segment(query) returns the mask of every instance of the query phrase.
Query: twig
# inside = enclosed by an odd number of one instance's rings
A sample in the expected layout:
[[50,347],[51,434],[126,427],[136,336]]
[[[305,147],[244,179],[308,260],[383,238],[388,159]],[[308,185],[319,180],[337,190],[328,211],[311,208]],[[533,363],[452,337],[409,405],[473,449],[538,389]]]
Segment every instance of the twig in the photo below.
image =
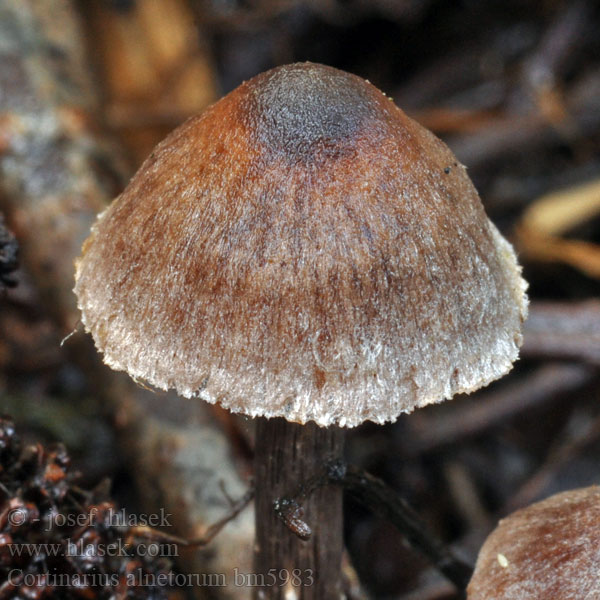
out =
[[247,492],[237,501],[232,504],[230,509],[223,518],[217,521],[207,528],[203,535],[197,538],[190,540],[183,540],[185,546],[190,547],[203,547],[212,541],[218,533],[222,530],[224,526],[237,517],[237,515],[245,509],[253,498],[255,490],[252,485]]
[[535,501],[548,488],[559,472],[563,469],[580,454],[597,442],[600,435],[600,416],[588,423],[589,416],[585,415],[583,419],[587,426],[574,434],[568,430],[573,429],[570,421],[566,426],[566,436],[551,447],[544,461],[509,499],[500,512],[502,516],[506,515]]
[[593,300],[578,303],[536,302],[531,304],[529,317],[525,324],[524,337],[524,344],[521,351],[523,356],[538,358],[567,358],[581,360],[594,365],[600,365],[600,302]]
[[590,8],[589,3],[583,0],[580,0],[566,4],[564,10],[560,11],[541,39],[534,53],[524,62],[523,71],[524,78],[529,85],[535,89],[554,84],[555,80],[562,74],[562,69],[577,48],[577,41],[589,25],[589,18]]
[[354,497],[357,501],[370,509],[376,514],[388,520],[401,531],[410,545],[425,555],[436,567],[442,573],[460,589],[465,590],[472,573],[472,568],[459,558],[455,556],[449,548],[429,531],[418,515],[402,497],[381,480],[360,469],[338,461],[327,465],[323,473],[301,484],[296,493],[289,497],[277,499],[274,504],[274,509],[283,522],[297,535],[303,539],[309,538],[312,532],[310,527],[302,518],[302,502],[319,487],[330,484],[340,485]]
[[420,412],[411,416],[407,431],[403,430],[403,437],[399,441],[401,449],[409,457],[433,450],[445,444],[477,434],[533,408],[550,402],[559,395],[576,390],[591,382],[595,375],[595,370],[590,366],[573,364],[549,363],[525,376],[515,383],[505,385],[496,391],[482,393],[460,403],[455,402],[441,410]]

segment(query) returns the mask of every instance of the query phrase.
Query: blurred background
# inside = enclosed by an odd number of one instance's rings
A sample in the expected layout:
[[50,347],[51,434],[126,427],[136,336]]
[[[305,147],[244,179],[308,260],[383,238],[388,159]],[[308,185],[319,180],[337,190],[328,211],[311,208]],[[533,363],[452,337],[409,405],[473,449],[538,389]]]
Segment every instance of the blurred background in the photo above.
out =
[[[285,63],[308,60],[335,66],[369,79],[412,117],[441,137],[467,167],[490,217],[517,247],[532,301],[521,359],[509,376],[477,393],[418,411],[384,427],[367,424],[349,433],[348,459],[385,480],[414,506],[431,530],[470,562],[500,516],[552,493],[600,482],[600,287],[600,7],[591,0],[0,0],[0,211],[19,248],[19,270],[13,271],[15,241],[4,231],[0,239],[0,385],[0,412],[12,415],[25,441],[65,442],[83,486],[92,487],[108,476],[117,502],[132,512],[165,508],[173,515],[172,533],[192,538],[225,513],[229,496],[241,497],[251,477],[252,437],[251,424],[216,407],[181,400],[167,393],[153,394],[104,367],[79,325],[73,293],[73,263],[97,213],[117,195],[156,143],[180,123],[260,71]],[[435,600],[458,598],[457,591],[386,522],[348,500],[345,532],[350,561],[356,572],[353,597]],[[250,508],[230,524],[207,550],[182,552],[172,563],[179,572],[231,572],[236,567],[251,571],[252,517]],[[247,598],[247,589],[207,587],[199,590],[175,590],[172,597]]]

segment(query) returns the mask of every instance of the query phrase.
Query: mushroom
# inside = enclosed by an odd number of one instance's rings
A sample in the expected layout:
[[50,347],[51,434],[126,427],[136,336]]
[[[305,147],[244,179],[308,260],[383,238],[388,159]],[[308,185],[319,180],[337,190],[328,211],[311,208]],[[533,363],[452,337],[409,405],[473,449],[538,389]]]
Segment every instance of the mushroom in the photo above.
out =
[[479,554],[474,573],[468,588],[468,600],[568,600],[600,597],[600,486],[593,486],[560,493],[513,513],[501,521],[485,542]]
[[[75,288],[83,322],[109,366],[165,390],[173,387],[182,396],[201,399],[256,418],[256,567],[264,582],[263,597],[277,597],[301,582],[301,598],[339,598],[339,566],[342,547],[340,490],[322,489],[303,507],[316,530],[309,541],[296,540],[274,516],[273,501],[342,453],[343,430],[368,420],[383,424],[422,406],[474,390],[507,373],[518,354],[527,301],[514,251],[486,216],[478,196],[462,165],[439,139],[409,118],[368,81],[330,67],[304,62],[280,67],[254,77],[170,134],[147,159],[123,193],[99,217],[77,263]],[[268,586],[273,573],[278,585]]]

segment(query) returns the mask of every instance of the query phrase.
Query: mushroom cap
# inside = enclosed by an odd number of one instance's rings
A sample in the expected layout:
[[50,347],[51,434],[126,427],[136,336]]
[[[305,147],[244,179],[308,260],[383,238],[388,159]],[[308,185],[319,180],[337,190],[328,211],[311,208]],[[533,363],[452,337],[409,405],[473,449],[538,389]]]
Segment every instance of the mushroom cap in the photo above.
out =
[[517,357],[527,302],[514,251],[486,216],[478,196],[462,165],[439,139],[405,115],[380,91],[359,77],[322,65],[303,63],[280,67],[256,76],[171,133],[147,159],[122,194],[98,217],[77,264],[75,289],[83,321],[108,365],[163,390],[173,388],[184,397],[197,397],[252,416],[283,417],[291,421],[354,426],[366,421],[394,421],[400,413],[476,389],[505,374]]
[[479,554],[474,574],[468,587],[468,600],[568,600],[600,597],[600,487],[593,486],[560,493],[518,511],[503,519],[487,539]]

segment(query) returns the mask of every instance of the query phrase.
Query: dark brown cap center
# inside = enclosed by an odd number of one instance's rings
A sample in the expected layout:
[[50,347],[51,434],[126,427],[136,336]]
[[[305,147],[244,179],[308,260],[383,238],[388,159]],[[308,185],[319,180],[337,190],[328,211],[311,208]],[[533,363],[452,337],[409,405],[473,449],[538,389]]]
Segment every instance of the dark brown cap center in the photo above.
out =
[[348,149],[367,121],[376,115],[376,106],[370,90],[360,78],[331,68],[309,63],[301,63],[274,70],[253,81],[250,113],[257,119],[251,124],[260,142],[276,153],[285,155],[288,160],[306,160],[322,153],[328,156],[344,153],[344,149]]

